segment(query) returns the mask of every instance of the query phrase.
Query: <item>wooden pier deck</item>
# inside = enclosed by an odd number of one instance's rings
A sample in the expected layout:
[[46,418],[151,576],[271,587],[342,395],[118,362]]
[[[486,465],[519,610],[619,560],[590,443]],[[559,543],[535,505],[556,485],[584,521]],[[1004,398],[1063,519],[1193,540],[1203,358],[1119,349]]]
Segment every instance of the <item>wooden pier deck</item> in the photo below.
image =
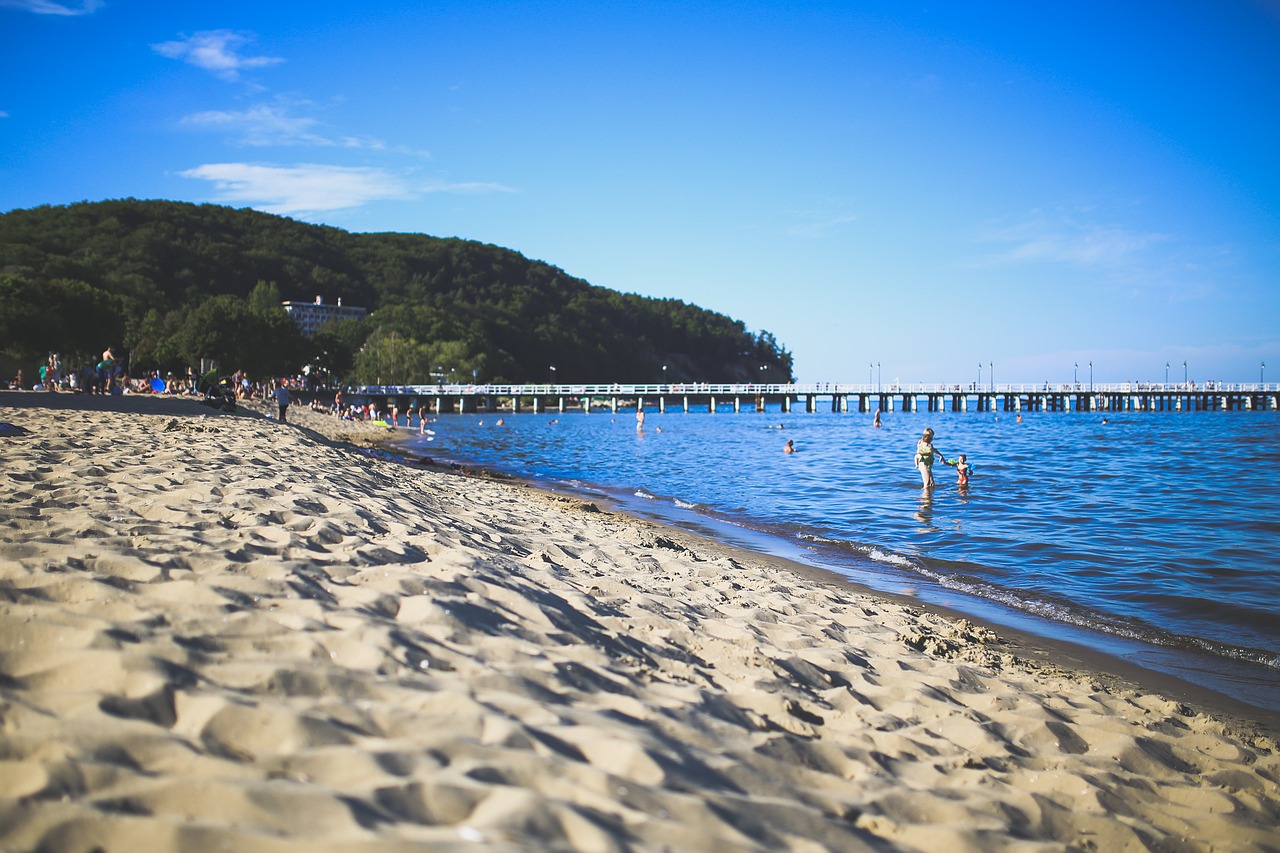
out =
[[539,412],[647,410],[655,411],[763,412],[767,411],[896,412],[1084,412],[1273,411],[1280,409],[1280,384],[1244,383],[1215,385],[1122,383],[1092,386],[1000,385],[982,388],[922,384],[887,387],[830,383],[804,384],[685,384],[529,384],[362,386],[354,389],[354,397],[365,400],[378,399],[405,409],[426,405],[431,412]]

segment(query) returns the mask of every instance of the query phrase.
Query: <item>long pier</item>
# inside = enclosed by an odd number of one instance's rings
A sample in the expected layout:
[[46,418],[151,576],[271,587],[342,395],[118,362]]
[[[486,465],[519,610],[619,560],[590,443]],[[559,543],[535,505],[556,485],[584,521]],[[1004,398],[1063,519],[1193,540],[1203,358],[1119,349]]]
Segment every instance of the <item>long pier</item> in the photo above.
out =
[[1000,385],[983,387],[918,384],[887,387],[830,383],[800,384],[680,384],[447,384],[392,386],[361,386],[353,389],[355,398],[386,402],[403,410],[425,406],[432,412],[542,412],[643,410],[647,411],[782,412],[1067,412],[1276,411],[1280,406],[1280,383],[1243,383],[1214,385],[1125,383],[1092,385]]

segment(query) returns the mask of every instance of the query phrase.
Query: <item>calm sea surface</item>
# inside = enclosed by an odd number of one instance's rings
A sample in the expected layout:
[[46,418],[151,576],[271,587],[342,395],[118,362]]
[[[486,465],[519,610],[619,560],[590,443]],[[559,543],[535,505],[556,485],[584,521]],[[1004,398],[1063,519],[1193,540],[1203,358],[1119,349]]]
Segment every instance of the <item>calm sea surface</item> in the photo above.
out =
[[[753,548],[816,564],[879,590],[909,593],[989,621],[1089,645],[1273,710],[1280,710],[1280,518],[1277,514],[1280,421],[1275,413],[1112,413],[1106,425],[1099,414],[1025,412],[1022,424],[1010,413],[885,413],[883,428],[873,428],[869,414],[650,412],[640,434],[633,411],[502,415],[447,415],[428,425],[436,434],[415,441],[421,454],[478,464],[580,493],[603,495],[631,510]],[[935,465],[936,489],[926,494],[912,465],[915,443],[925,425],[936,430],[935,444],[949,459],[964,452],[975,469],[968,489],[958,488],[953,468]],[[795,441],[795,454],[781,451],[787,439]]]

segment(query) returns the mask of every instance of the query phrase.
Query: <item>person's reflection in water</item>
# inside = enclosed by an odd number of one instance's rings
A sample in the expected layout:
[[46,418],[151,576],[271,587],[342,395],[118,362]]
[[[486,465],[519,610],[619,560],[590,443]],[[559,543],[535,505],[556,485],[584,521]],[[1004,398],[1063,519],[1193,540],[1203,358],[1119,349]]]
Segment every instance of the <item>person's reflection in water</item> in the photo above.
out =
[[934,529],[933,518],[933,493],[931,489],[922,489],[918,497],[918,508],[913,517],[928,529]]

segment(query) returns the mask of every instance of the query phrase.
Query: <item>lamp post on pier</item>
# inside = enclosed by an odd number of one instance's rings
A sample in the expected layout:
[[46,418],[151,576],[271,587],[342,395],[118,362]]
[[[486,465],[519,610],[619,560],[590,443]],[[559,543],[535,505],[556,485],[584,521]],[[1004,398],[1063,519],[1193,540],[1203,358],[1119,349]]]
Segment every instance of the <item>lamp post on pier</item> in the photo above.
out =
[[977,377],[977,383],[974,390],[981,391],[981,386],[982,364],[979,362],[977,366],[978,372]]
[[1091,360],[1088,364],[1089,370],[1089,388],[1091,394],[1094,388],[1093,371],[1093,364]]
[[1188,366],[1187,362],[1185,359],[1183,363],[1184,371],[1184,387],[1189,387]]
[[874,363],[869,363],[868,389],[869,388],[873,387],[874,369]]
[[1073,363],[1073,385],[1078,387],[1078,362]]
[[1260,386],[1262,386],[1261,390],[1265,390],[1265,361],[1260,363]]
[[994,381],[994,367],[993,362],[989,362],[988,366],[989,370],[989,380],[991,387],[992,394],[995,390]]
[[1165,385],[1167,388],[1169,381],[1169,375],[1170,363],[1166,360],[1165,369]]
[[877,393],[880,393],[882,385],[881,380],[881,363],[876,361],[876,381]]

